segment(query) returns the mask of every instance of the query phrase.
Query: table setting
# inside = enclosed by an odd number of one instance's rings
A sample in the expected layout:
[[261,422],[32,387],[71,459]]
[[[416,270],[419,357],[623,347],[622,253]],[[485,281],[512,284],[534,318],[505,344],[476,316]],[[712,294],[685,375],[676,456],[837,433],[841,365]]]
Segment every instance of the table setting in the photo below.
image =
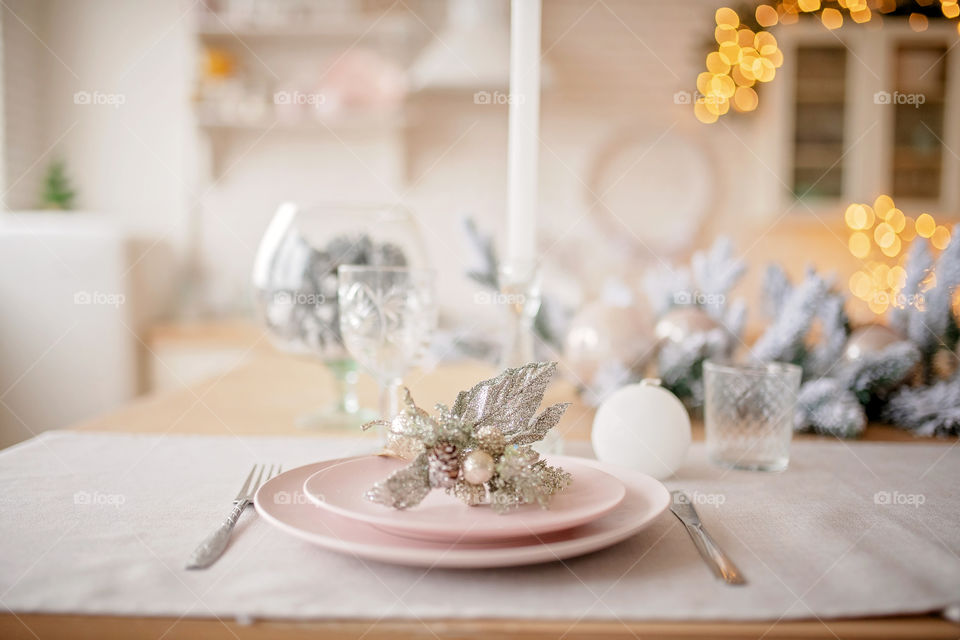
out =
[[[141,400],[72,428],[50,430],[0,451],[0,605],[0,636],[159,636],[290,637],[318,626],[321,637],[510,636],[516,623],[531,637],[886,637],[959,637],[960,628],[960,242],[930,246],[923,235],[881,279],[920,302],[888,305],[867,324],[848,315],[844,281],[811,265],[801,276],[776,263],[766,266],[757,305],[764,327],[749,336],[746,303],[733,294],[749,265],[722,232],[682,264],[675,253],[648,264],[635,285],[616,278],[592,282],[590,295],[570,304],[536,234],[552,222],[539,208],[541,9],[540,0],[512,0],[505,216],[490,234],[468,218],[467,239],[482,264],[462,274],[433,258],[428,248],[438,236],[403,198],[377,204],[284,202],[267,222],[252,258],[250,285],[258,332],[272,351],[211,379]],[[851,235],[877,222],[877,244],[901,240],[906,219],[888,196],[846,210]],[[768,83],[784,54],[764,36],[732,51],[733,39],[719,43],[724,55],[750,55]],[[724,61],[723,85],[706,93],[726,100],[759,81]],[[716,13],[717,40],[740,37],[727,8]],[[705,108],[701,94],[695,113],[707,125],[722,115]],[[466,307],[460,288],[483,286]],[[496,331],[473,315],[497,314]]]

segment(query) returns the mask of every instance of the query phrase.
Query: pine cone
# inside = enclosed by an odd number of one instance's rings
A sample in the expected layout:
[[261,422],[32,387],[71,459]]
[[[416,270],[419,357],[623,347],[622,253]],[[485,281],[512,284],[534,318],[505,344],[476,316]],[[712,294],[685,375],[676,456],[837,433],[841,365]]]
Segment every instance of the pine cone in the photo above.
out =
[[447,442],[439,442],[430,450],[428,458],[429,477],[430,485],[434,487],[449,488],[455,484],[460,472],[459,448],[454,444]]

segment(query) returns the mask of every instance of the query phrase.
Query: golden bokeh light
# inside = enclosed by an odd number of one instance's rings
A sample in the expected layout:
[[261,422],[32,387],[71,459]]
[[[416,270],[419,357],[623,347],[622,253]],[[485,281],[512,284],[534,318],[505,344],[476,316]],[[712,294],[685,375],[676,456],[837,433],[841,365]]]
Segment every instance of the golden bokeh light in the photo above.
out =
[[873,238],[877,245],[882,249],[891,247],[897,239],[895,231],[888,223],[882,221],[874,230]]
[[937,249],[942,250],[946,248],[950,241],[950,232],[945,226],[937,225],[930,239],[932,245]]
[[776,73],[776,69],[772,62],[764,58],[757,58],[751,66],[751,72],[758,81],[763,82],[767,82],[772,81]]
[[881,219],[886,219],[887,212],[894,208],[894,203],[892,198],[887,195],[880,195],[875,199],[873,207],[876,213]]
[[741,87],[751,87],[755,84],[756,80],[755,78],[746,76],[741,69],[741,64],[731,68],[730,75],[737,85]]
[[896,265],[890,269],[887,275],[887,285],[894,290],[901,290],[905,285],[907,276],[906,271],[901,265]]
[[896,257],[900,252],[902,248],[902,244],[900,238],[893,234],[892,239],[889,245],[880,247],[882,253],[888,257]]
[[696,118],[701,122],[707,124],[711,124],[717,121],[718,117],[718,114],[709,111],[701,100],[694,105],[694,113]]
[[788,10],[783,10],[782,12],[778,11],[779,20],[780,24],[784,25],[788,25],[795,24],[799,21],[799,16],[797,12]]
[[916,236],[915,220],[907,215],[905,218],[905,224],[903,229],[900,233],[901,240],[909,242],[913,240]]
[[858,258],[865,258],[870,253],[871,245],[869,236],[865,233],[861,231],[857,231],[851,235],[848,242],[848,246],[851,254]]
[[871,279],[869,275],[862,271],[856,271],[851,277],[849,281],[849,287],[852,293],[857,297],[865,300],[870,296],[873,289]]
[[929,238],[935,233],[936,225],[934,218],[929,213],[923,213],[916,219],[915,227],[917,235],[924,238]]
[[763,4],[757,7],[755,14],[756,20],[759,25],[766,28],[776,25],[778,21],[778,13],[772,6]]
[[706,65],[709,72],[716,74],[725,74],[729,72],[730,66],[721,56],[719,52],[711,52],[706,59]]
[[775,68],[779,68],[782,66],[784,58],[781,50],[778,49],[771,54],[765,57],[773,63]]
[[889,211],[885,219],[887,223],[891,226],[896,233],[900,234],[906,226],[906,218],[902,211],[896,208]]
[[718,8],[715,14],[715,20],[718,25],[728,25],[734,28],[738,27],[740,23],[738,15],[736,11],[727,7]]
[[726,114],[730,107],[730,101],[725,97],[718,95],[709,95],[704,100],[704,104],[708,112],[718,115],[717,116]]
[[710,85],[713,78],[716,74],[708,72],[703,72],[698,75],[696,84],[698,92],[701,94],[706,94],[710,89]]
[[878,315],[885,313],[889,305],[886,297],[884,296],[874,295],[868,302],[869,309],[874,313]]
[[736,42],[737,38],[737,32],[736,28],[725,24],[721,24],[716,27],[715,32],[715,38],[718,44],[722,44],[728,42]]
[[877,283],[884,283],[891,268],[886,263],[873,261],[867,266],[870,270],[871,274]]
[[734,105],[736,109],[742,112],[747,112],[755,110],[758,105],[759,99],[755,90],[749,87],[741,86],[736,89],[734,96]]
[[718,52],[723,61],[730,65],[738,65],[742,58],[742,50],[740,46],[737,42],[725,42],[719,46]]
[[[856,24],[873,23],[874,28],[884,26],[884,16],[904,7],[896,0],[779,0],[770,3],[764,1],[753,9],[753,23],[756,30],[740,19],[739,13],[731,7],[720,7],[715,12],[714,38],[718,47],[706,56],[706,72],[697,76],[697,90],[707,103],[695,103],[695,115],[702,123],[716,122],[718,116],[727,113],[731,104],[736,112],[754,111],[759,105],[758,83],[773,82],[784,61],[784,54],[770,29],[780,25],[797,24],[800,14],[813,14],[827,30],[843,29],[845,18]],[[960,18],[960,2],[956,0],[916,0],[916,4],[926,7],[939,5],[944,18],[954,20]],[[928,30],[930,17],[918,11],[909,14],[907,22],[914,33]],[[723,90],[710,91],[710,84],[719,76],[728,76],[733,83],[733,89],[723,80]],[[914,231],[901,224],[897,218],[897,233],[913,236]],[[883,218],[891,206],[877,206],[877,215]],[[960,36],[960,20],[956,20],[957,31]],[[736,93],[741,87],[753,90]]]
[[[850,277],[848,284],[850,292],[865,303],[875,313],[883,313],[890,307],[902,308],[909,304],[923,310],[921,298],[914,300],[900,294],[907,282],[906,261],[906,250],[915,238],[929,238],[933,248],[942,252],[949,244],[952,234],[946,226],[937,224],[931,214],[923,213],[915,220],[898,209],[890,195],[880,195],[875,200],[872,206],[861,203],[850,203],[843,212],[844,221],[849,230],[848,248],[852,256],[864,261],[864,266]],[[936,274],[931,270],[919,285],[920,293],[936,286]],[[960,313],[960,292],[954,302]],[[857,0],[845,0],[848,4]]]
[[736,90],[736,86],[732,78],[726,75],[717,75],[710,81],[710,91],[708,92],[708,96],[718,96],[724,98],[729,98],[733,96]]
[[821,13],[821,21],[826,28],[830,30],[835,30],[841,28],[843,24],[843,16],[837,9],[831,8],[826,8]]
[[862,205],[854,203],[848,206],[844,215],[845,222],[850,229],[861,229],[865,228],[863,224],[866,218]]
[[755,35],[753,43],[753,47],[757,50],[760,55],[765,56],[772,55],[778,48],[776,39],[770,32],[760,32]]

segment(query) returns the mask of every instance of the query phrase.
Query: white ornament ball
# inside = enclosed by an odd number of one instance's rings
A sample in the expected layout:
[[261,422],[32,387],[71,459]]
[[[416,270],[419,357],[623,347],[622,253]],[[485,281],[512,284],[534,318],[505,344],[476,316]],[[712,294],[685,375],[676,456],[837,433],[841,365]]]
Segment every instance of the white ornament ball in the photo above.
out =
[[658,340],[667,340],[677,343],[681,343],[687,340],[691,336],[712,331],[721,327],[719,323],[701,308],[693,306],[674,307],[660,318],[655,327],[655,335]]
[[462,464],[462,471],[464,478],[469,484],[480,485],[490,480],[494,473],[494,460],[492,456],[484,451],[478,450],[470,453],[466,456]]
[[691,441],[691,429],[689,415],[679,399],[654,381],[645,381],[638,384],[628,385],[611,394],[600,406],[594,418],[592,433],[593,448],[600,461],[633,469],[660,479],[672,475],[682,464]]
[[857,361],[868,355],[879,353],[892,344],[902,341],[903,339],[896,331],[884,325],[878,324],[869,324],[853,330],[848,338],[844,351],[843,357],[848,361]]
[[573,318],[564,339],[564,361],[579,381],[590,385],[597,371],[605,362],[614,361],[637,372],[642,372],[653,351],[653,339],[649,325],[642,313],[635,308],[613,306],[600,301],[586,304]]

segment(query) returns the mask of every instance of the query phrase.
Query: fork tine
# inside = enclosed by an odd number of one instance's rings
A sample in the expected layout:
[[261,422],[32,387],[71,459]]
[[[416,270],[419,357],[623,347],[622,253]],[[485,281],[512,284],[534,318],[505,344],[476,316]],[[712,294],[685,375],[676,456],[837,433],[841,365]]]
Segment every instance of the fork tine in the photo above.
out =
[[236,496],[235,500],[239,500],[243,498],[247,493],[250,486],[255,473],[256,473],[258,465],[254,464],[241,489]]
[[266,478],[264,478],[264,485],[268,481],[276,477],[280,474],[282,466],[278,464],[271,464],[270,468],[270,472]]
[[261,468],[260,472],[257,477],[256,481],[252,484],[247,494],[247,499],[252,500],[253,496],[259,488],[266,478],[265,477],[268,471],[268,468],[266,464],[260,464]]

